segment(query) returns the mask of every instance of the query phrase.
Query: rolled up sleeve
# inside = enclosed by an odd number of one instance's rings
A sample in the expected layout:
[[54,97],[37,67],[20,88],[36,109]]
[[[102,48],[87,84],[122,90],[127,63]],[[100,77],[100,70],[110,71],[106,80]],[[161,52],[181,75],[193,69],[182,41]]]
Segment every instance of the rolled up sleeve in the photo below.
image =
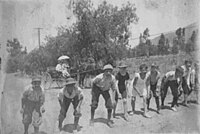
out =
[[117,91],[117,87],[115,78],[113,77],[111,81],[111,88],[113,91]]
[[64,89],[61,89],[57,96],[58,98],[58,100],[62,101],[64,97],[63,90]]
[[84,97],[84,95],[82,90],[79,86],[78,88],[78,96],[79,100],[82,100]]

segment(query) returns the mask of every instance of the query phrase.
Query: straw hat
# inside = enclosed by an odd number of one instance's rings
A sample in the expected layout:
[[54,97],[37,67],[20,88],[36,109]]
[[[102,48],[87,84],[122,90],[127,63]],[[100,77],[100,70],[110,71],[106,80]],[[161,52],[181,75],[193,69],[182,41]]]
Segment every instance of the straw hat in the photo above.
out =
[[41,82],[41,77],[37,76],[36,76],[32,78],[32,82]]
[[103,69],[104,70],[113,70],[113,69],[112,65],[108,64],[104,66]]
[[69,59],[70,59],[68,56],[64,55],[62,57],[61,55],[58,59],[58,61]]
[[121,68],[126,68],[128,66],[124,63],[120,63],[118,67]]
[[76,79],[71,78],[67,78],[66,81],[65,85],[77,84],[75,83],[78,83],[74,80]]

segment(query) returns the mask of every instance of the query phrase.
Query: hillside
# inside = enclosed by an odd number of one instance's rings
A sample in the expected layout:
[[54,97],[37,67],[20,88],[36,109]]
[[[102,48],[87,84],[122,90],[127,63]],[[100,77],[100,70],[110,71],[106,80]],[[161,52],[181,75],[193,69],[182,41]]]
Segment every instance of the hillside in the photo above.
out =
[[[186,26],[185,28],[186,28],[185,32],[186,42],[191,36],[193,31],[198,29],[198,23],[196,22],[197,23],[193,23],[191,24]],[[165,33],[165,37],[169,39],[170,43],[171,44],[172,44],[174,36],[175,37],[176,37],[175,32],[170,32],[166,34]],[[151,40],[154,45],[157,45],[160,38],[160,36],[156,37],[155,38]]]
[[128,70],[131,75],[132,78],[135,71],[139,71],[139,66],[143,63],[147,64],[149,66],[153,63],[157,63],[155,64],[159,65],[159,69],[161,73],[162,74],[163,74],[171,70],[174,70],[176,66],[181,65],[184,63],[185,59],[191,59],[195,62],[197,62],[196,56],[195,53],[194,53],[190,55],[183,53],[178,54],[180,55],[173,55],[157,56],[152,56],[149,58],[144,57],[138,58],[134,58],[126,59],[125,62],[128,66]]

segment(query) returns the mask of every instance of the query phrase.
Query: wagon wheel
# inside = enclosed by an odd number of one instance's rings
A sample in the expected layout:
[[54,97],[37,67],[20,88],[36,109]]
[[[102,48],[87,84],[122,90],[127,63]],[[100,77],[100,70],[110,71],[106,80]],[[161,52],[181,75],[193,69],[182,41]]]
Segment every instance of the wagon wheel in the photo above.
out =
[[47,72],[44,74],[44,89],[46,90],[50,89],[51,86],[53,82],[51,75]]

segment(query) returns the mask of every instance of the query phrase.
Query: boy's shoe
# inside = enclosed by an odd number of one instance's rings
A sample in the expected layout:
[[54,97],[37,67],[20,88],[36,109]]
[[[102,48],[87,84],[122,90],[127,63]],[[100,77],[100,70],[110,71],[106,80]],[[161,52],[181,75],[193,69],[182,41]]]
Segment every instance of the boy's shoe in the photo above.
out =
[[150,118],[152,117],[148,114],[146,113],[145,112],[144,117],[149,118]]
[[183,101],[182,102],[183,107],[184,106],[188,106],[188,105],[185,100]]
[[58,127],[59,131],[62,131],[62,124],[60,123],[59,122]]
[[171,107],[171,109],[175,112],[177,112],[177,109],[175,107]]
[[147,112],[151,111],[150,110],[149,106],[148,108],[147,106]]
[[160,114],[160,108],[157,108],[157,114]]
[[111,129],[112,127],[113,129],[114,125],[112,121],[108,121],[107,124]]
[[128,114],[130,115],[134,115],[134,111],[132,111]]
[[128,114],[124,114],[124,119],[127,121],[129,121]]
[[94,121],[91,119],[89,123],[90,126],[94,126]]
[[179,107],[179,104],[177,102],[176,106]]
[[77,134],[78,132],[78,130],[73,130],[73,134]]
[[113,112],[113,118],[117,117],[116,116],[115,112],[114,114]]
[[161,104],[160,109],[164,109],[165,107],[166,106],[162,105]]
[[34,127],[34,133],[38,134],[37,133],[39,132],[39,127]]
[[78,124],[76,128],[77,131],[80,131],[82,127]]

